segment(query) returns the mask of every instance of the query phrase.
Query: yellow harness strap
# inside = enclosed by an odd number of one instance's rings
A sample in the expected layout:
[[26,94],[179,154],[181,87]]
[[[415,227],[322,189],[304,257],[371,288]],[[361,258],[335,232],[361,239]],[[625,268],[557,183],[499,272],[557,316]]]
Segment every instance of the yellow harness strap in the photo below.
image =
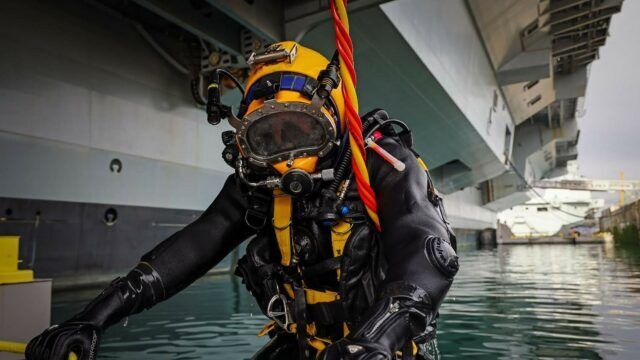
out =
[[421,167],[426,171],[428,171],[428,168],[426,164],[420,157],[416,157],[417,160]]
[[311,289],[305,289],[306,297],[307,304],[313,304],[331,302],[339,300],[339,295],[335,292],[327,290],[326,291],[322,291]]
[[[305,291],[306,299],[307,304],[313,304],[329,302],[339,300],[339,296],[338,293],[329,290],[323,291],[305,288],[304,291]],[[293,299],[295,297],[293,289],[291,284],[284,284],[284,288],[288,296]]]
[[[274,197],[273,224],[275,234],[281,256],[281,264],[285,266],[290,266],[292,262],[292,258],[294,254],[291,229],[292,205],[292,198],[279,189],[275,189],[273,193]],[[342,255],[346,243],[351,233],[353,225],[344,221],[338,221],[331,229],[331,236],[333,255],[337,257]],[[314,304],[331,302],[339,300],[339,296],[337,292],[325,290],[323,291],[306,288],[304,289],[307,304]],[[312,337],[308,340],[310,345],[320,351],[324,349],[331,341],[319,338],[315,336],[315,324],[312,323],[307,326],[307,333]],[[268,322],[262,330],[259,335],[262,336],[271,331],[275,327],[275,322]],[[292,284],[283,284],[285,292],[290,298],[295,298]],[[292,328],[287,330],[295,332],[295,324],[292,324]],[[349,332],[344,323],[344,325],[345,334]],[[337,273],[338,279],[341,273],[338,268]]]
[[345,245],[351,233],[353,225],[344,221],[338,221],[332,228],[331,238],[334,258],[342,255]]
[[276,325],[275,321],[271,320],[268,322],[267,322],[259,332],[257,336],[262,337],[266,335],[276,327]]
[[[412,341],[412,354],[414,357],[416,356],[418,351],[418,347],[414,341]],[[396,354],[396,356],[400,358],[403,356],[402,351],[397,351]]]
[[309,345],[310,345],[317,350],[318,354],[322,351],[332,343],[330,340],[317,337],[313,337],[308,340]]
[[283,192],[279,189],[274,189],[274,208],[273,225],[281,256],[281,264],[288,267],[291,263],[292,254],[291,233],[291,223],[292,201],[291,197]]
[[[332,227],[331,232],[331,238],[334,258],[342,255],[346,243],[351,233],[352,228],[353,224],[343,221],[339,221]],[[337,273],[338,281],[340,278],[340,269],[338,269]]]

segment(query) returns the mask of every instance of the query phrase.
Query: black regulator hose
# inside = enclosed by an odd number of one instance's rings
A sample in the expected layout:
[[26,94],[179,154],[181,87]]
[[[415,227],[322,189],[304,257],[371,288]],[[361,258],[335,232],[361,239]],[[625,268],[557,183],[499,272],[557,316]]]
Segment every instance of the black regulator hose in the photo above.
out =
[[348,141],[348,132],[346,132],[343,137],[342,142],[345,149],[334,171],[334,179],[328,188],[333,194],[336,194],[340,185],[349,171],[350,170],[351,156],[352,155],[351,150],[347,143]]
[[[348,179],[352,176],[353,170],[351,163],[352,152],[348,142],[350,137],[347,131],[342,138],[342,153],[334,169],[334,179],[327,188],[321,191],[322,195],[320,209],[318,213],[318,219],[326,224],[331,224],[338,218],[337,211],[343,199],[338,196],[338,191],[340,186],[344,180]],[[376,122],[381,122],[374,116],[370,116],[363,122],[363,128],[366,132]],[[373,131],[368,131],[368,137]]]

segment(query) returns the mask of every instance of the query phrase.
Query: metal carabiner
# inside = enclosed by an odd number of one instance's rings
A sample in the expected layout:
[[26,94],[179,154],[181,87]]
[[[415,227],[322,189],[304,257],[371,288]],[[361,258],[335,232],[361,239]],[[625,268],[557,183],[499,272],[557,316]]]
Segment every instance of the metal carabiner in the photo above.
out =
[[[284,294],[275,294],[270,300],[267,307],[267,316],[272,320],[279,326],[287,332],[292,333],[292,332],[289,328],[290,325],[293,324],[288,306],[287,305],[287,300]],[[278,304],[278,300],[281,305],[283,310],[279,311],[273,308]]]

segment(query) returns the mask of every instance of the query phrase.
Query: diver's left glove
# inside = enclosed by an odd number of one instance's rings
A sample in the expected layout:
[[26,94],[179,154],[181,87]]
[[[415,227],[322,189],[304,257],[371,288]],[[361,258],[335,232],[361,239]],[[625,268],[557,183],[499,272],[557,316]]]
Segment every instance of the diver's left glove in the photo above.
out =
[[98,346],[101,336],[102,330],[90,323],[78,322],[70,320],[61,324],[52,326],[30,341],[27,347],[25,354],[27,360],[67,360],[70,352],[74,352],[78,357],[79,360],[92,360],[96,359]]
[[145,263],[140,263],[124,277],[115,279],[102,293],[88,304],[82,311],[63,323],[50,327],[29,342],[25,354],[27,360],[66,360],[69,353],[73,351],[82,360],[96,360],[101,335],[107,328],[128,316],[149,308],[165,298],[165,291],[161,279],[152,267]]
[[403,350],[413,352],[412,339],[424,333],[427,325],[435,315],[424,303],[415,301],[409,297],[392,297],[378,302],[366,318],[367,320],[346,337],[332,344],[321,353],[320,359],[325,360],[387,360],[396,359],[395,352]]

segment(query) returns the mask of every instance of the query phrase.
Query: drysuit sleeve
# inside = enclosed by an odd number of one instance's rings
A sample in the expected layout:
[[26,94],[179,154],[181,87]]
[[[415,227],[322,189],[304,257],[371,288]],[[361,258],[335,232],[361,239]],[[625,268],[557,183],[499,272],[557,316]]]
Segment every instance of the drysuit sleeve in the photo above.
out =
[[149,308],[157,303],[170,297],[189,285],[218,263],[245,239],[252,234],[252,229],[245,223],[246,204],[235,176],[231,175],[226,181],[219,195],[198,219],[159,244],[153,250],[142,256],[140,263],[125,276],[116,279],[96,298],[87,305],[84,310],[65,322],[51,327],[29,342],[25,356],[30,360],[49,360],[66,359],[68,352],[73,351],[82,359],[94,359],[102,332],[125,317]]
[[245,221],[247,205],[235,175],[231,175],[227,179],[222,189],[214,201],[202,214],[199,218],[158,245],[153,249],[141,257],[140,266],[149,268],[148,273],[154,273],[153,277],[158,279],[161,283],[162,290],[158,300],[163,300],[180,291],[202,276],[218,263],[243,241],[255,232]]
[[96,299],[83,312],[101,327],[107,327],[127,316],[144,310],[176,294],[202,276],[218,263],[245,239],[252,234],[252,229],[245,223],[246,203],[235,175],[231,175],[227,179],[221,191],[211,205],[193,222],[163,241],[150,251],[142,256],[138,265],[124,277],[118,278]]
[[368,150],[368,164],[372,186],[377,195],[378,212],[382,230],[380,234],[383,255],[387,264],[386,276],[381,288],[381,294],[388,297],[401,296],[410,296],[427,304],[431,311],[435,312],[443,300],[458,270],[458,259],[455,252],[455,239],[448,225],[441,198],[435,193],[429,194],[429,178],[427,173],[420,165],[412,150],[395,136],[386,136],[377,142],[382,147],[406,165],[404,171],[398,171],[377,154]]
[[367,162],[371,183],[377,197],[378,213],[381,223],[380,241],[382,254],[387,264],[386,275],[378,291],[378,300],[351,333],[345,338],[335,343],[325,351],[323,359],[395,359],[396,351],[411,349],[411,340],[425,339],[428,332],[427,327],[433,324],[439,307],[448,291],[458,268],[457,257],[452,243],[453,235],[448,225],[440,197],[428,190],[430,181],[426,172],[419,164],[413,152],[392,131],[376,143],[405,164],[404,171],[398,171],[375,152],[368,150]]

